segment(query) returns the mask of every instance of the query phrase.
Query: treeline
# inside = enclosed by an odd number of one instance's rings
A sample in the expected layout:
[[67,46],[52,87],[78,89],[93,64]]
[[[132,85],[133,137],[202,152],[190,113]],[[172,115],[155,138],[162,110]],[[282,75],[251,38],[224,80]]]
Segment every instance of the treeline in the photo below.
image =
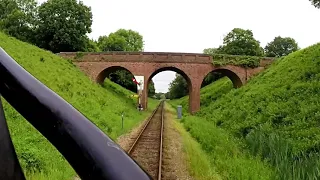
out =
[[[260,42],[254,38],[252,31],[239,28],[235,28],[225,36],[223,40],[223,44],[216,48],[208,48],[203,50],[203,54],[216,54],[239,55],[257,56],[278,57],[285,56],[295,51],[299,50],[298,44],[293,38],[277,36],[263,48],[260,46]],[[188,94],[188,86],[186,81],[181,75],[177,74],[175,79],[170,83],[169,87],[169,91],[170,92],[166,93],[167,98],[174,99],[182,97]],[[201,88],[224,76],[221,74],[216,73],[212,73],[207,75],[203,82]],[[313,6],[320,9],[320,0],[309,0]]]
[[[0,0],[0,30],[20,40],[24,41],[55,53],[62,52],[74,52],[78,51],[87,52],[116,51],[142,51],[144,46],[142,35],[135,31],[131,30],[121,29],[108,35],[103,35],[99,37],[97,41],[89,38],[86,34],[91,33],[92,19],[92,15],[91,8],[83,4],[83,1],[71,0],[49,0],[39,5],[36,0]],[[108,78],[114,82],[134,92],[138,90],[132,79],[132,73],[122,70],[112,73]],[[153,96],[155,92],[153,81],[149,85],[149,95]]]
[[[277,36],[263,48],[260,46],[260,42],[254,38],[252,30],[247,30],[239,28],[235,28],[225,36],[223,40],[223,44],[216,48],[208,48],[203,50],[203,54],[217,54],[238,55],[253,56],[257,56],[278,57],[285,56],[295,51],[299,50],[298,44],[293,38]],[[188,85],[185,79],[181,75],[177,74],[175,79],[170,83],[169,88],[169,95],[170,99],[180,98],[188,94]],[[224,76],[225,75],[214,72],[207,75],[203,82],[201,88],[215,81]]]

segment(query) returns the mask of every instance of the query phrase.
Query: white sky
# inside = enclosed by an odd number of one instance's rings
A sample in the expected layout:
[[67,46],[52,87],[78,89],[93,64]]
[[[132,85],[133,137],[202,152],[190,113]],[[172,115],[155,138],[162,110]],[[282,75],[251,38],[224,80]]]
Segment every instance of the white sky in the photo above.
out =
[[[320,9],[316,9],[309,0],[196,0],[161,0],[156,1],[152,0],[83,0],[84,4],[92,7],[93,19],[92,32],[89,36],[95,40],[101,35],[106,35],[121,28],[130,29],[137,31],[143,36],[145,43],[144,51],[155,52],[188,52],[201,53],[204,48],[217,47],[222,44],[223,37],[234,28],[240,28],[252,30],[256,39],[260,41],[262,48],[276,36],[291,37],[295,39],[298,43],[299,47],[304,48],[320,41]],[[168,84],[174,79],[175,72],[163,72],[156,75],[153,79],[155,83],[156,92],[166,92],[168,88]],[[43,2],[46,0],[37,0]]]

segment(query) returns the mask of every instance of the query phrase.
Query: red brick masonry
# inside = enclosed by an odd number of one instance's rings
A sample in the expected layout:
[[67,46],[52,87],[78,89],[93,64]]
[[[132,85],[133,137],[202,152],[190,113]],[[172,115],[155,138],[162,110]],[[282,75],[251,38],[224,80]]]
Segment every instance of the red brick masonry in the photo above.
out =
[[[254,68],[245,68],[233,65],[219,66],[214,66],[212,63],[212,57],[208,55],[191,53],[174,53],[152,52],[114,52],[92,53],[85,53],[68,52],[64,53],[59,53],[60,56],[69,59],[93,80],[101,84],[110,72],[119,69],[126,69],[136,76],[144,76],[145,80],[144,89],[147,89],[149,83],[153,76],[160,72],[167,70],[171,70],[180,74],[188,81],[189,87],[189,109],[190,113],[194,113],[200,109],[200,88],[203,80],[207,74],[214,71],[223,73],[231,79],[235,88],[239,87],[246,83],[252,76],[264,70],[266,66],[272,63],[273,58],[262,58],[260,61],[260,67]],[[147,109],[148,92],[144,90],[142,98],[142,106]]]

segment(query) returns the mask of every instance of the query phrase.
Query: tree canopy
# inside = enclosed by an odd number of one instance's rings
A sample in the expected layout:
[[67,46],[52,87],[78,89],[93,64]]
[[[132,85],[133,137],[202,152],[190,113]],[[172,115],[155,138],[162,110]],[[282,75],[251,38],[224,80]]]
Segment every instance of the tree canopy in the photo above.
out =
[[223,40],[223,44],[220,48],[224,54],[235,55],[239,55],[258,56],[262,56],[263,54],[263,49],[264,48],[260,47],[260,42],[255,39],[251,30],[246,30],[239,28],[235,28],[225,36]]
[[278,57],[285,56],[293,52],[299,50],[298,45],[294,39],[289,37],[281,38],[283,37],[278,36],[274,38],[274,40],[266,45],[265,50],[266,56],[273,57]]
[[39,8],[38,16],[39,20],[38,27],[36,31],[37,42],[38,46],[46,49],[50,50],[55,53],[63,51],[85,51],[85,48],[87,41],[88,43],[86,34],[91,32],[92,19],[92,15],[91,8],[84,5],[81,1],[77,2],[77,0],[49,0],[43,3]]
[[113,33],[110,33],[109,36],[100,36],[98,40],[98,44],[101,50],[106,51],[142,51],[143,49],[144,44],[142,35],[141,35],[137,32],[130,29],[128,30],[124,29],[120,29]]
[[189,90],[187,81],[184,78],[184,77],[176,73],[176,77],[175,78],[169,85],[170,100],[171,99],[173,99],[180,98],[188,94]]
[[203,54],[218,54],[223,53],[221,49],[221,47],[217,48],[207,48],[203,50]]
[[320,8],[320,0],[308,0],[311,1],[312,5],[313,5],[317,8]]
[[35,0],[0,0],[0,30],[23,41],[27,42],[32,43],[34,39],[34,35],[37,11],[37,4]]

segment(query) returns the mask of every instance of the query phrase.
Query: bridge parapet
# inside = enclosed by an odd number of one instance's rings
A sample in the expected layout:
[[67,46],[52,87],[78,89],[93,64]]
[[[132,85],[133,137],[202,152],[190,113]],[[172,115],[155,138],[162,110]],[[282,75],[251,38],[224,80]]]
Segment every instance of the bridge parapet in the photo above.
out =
[[[70,59],[74,62],[143,62],[166,63],[170,62],[173,63],[182,63],[205,64],[212,64],[214,61],[219,60],[226,63],[224,65],[228,64],[237,66],[234,61],[241,60],[251,56],[246,56],[224,55],[213,55],[215,56],[205,54],[195,53],[184,53],[162,52],[124,52],[119,51],[115,52],[64,52],[58,53],[59,56]],[[252,56],[251,58],[257,59],[256,65],[261,67],[265,67],[273,62],[274,58],[264,57],[256,57]],[[222,61],[221,58],[225,60]]]
[[107,62],[152,62],[163,63],[167,62],[188,63],[212,63],[212,58],[210,55],[193,53],[177,53],[155,52],[108,52],[94,53],[72,52],[63,52],[57,54],[61,56],[61,57],[68,58],[75,62],[79,61],[86,62],[102,62],[100,61]]

